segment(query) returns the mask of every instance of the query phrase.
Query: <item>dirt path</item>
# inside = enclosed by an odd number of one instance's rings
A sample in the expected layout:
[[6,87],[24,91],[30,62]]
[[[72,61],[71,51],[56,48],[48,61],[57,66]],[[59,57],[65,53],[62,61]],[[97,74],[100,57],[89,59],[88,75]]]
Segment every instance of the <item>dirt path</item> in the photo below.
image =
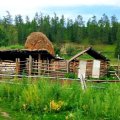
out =
[[3,111],[0,107],[0,116],[1,116],[6,119],[8,119],[6,120],[10,119],[10,116],[7,112]]

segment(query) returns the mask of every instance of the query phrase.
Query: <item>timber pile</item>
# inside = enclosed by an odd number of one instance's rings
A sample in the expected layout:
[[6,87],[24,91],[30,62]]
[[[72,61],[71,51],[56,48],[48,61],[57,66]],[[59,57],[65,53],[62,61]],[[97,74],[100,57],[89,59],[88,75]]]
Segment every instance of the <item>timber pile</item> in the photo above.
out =
[[25,48],[31,50],[36,50],[34,49],[39,50],[46,50],[52,55],[54,55],[54,49],[52,44],[48,38],[45,36],[47,35],[45,35],[41,32],[34,32],[32,33],[28,36],[25,44]]

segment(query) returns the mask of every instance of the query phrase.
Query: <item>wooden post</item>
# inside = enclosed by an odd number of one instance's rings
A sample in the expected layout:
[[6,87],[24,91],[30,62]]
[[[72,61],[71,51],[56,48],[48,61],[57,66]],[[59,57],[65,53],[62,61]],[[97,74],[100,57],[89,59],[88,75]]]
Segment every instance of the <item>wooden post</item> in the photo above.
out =
[[67,74],[69,71],[69,61],[67,59]]
[[20,58],[16,58],[16,73],[18,76],[20,69]]
[[38,75],[42,74],[41,73],[41,56],[42,55],[38,54]]
[[32,57],[33,56],[29,55],[29,77],[31,75],[32,71]]
[[86,85],[85,78],[83,76],[82,74],[80,79],[82,90],[84,90],[85,91],[87,87]]
[[47,57],[47,65],[48,75],[49,77],[49,59]]

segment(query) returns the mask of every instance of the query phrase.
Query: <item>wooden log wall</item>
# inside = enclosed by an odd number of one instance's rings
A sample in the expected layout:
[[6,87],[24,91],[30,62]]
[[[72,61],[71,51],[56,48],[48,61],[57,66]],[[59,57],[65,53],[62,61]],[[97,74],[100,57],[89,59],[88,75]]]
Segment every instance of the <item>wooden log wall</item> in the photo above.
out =
[[11,61],[1,61],[0,64],[0,74],[16,74],[16,63]]
[[91,77],[92,75],[93,64],[93,60],[87,60],[86,73],[86,77]]
[[[107,75],[109,66],[109,63],[105,61],[101,61],[100,66],[100,77],[106,75]],[[71,61],[69,64],[69,72],[72,72],[76,74],[77,75],[78,75],[78,71],[79,67],[78,69],[79,65],[79,61],[77,60],[75,61]],[[93,64],[93,60],[87,60],[86,73],[86,77],[91,77],[92,75]]]
[[109,66],[109,63],[107,62],[101,61],[100,66],[100,76],[104,76],[107,75]]
[[22,74],[22,75],[24,74],[29,76],[34,75],[39,75],[53,77],[64,78],[66,73],[67,73],[67,61],[63,60],[55,60],[51,61],[47,59],[48,60],[35,60],[31,58],[31,55],[29,58],[23,61],[17,58],[15,62],[7,61],[8,62],[1,61],[0,64],[0,74],[4,74],[3,75],[7,74],[18,75]]

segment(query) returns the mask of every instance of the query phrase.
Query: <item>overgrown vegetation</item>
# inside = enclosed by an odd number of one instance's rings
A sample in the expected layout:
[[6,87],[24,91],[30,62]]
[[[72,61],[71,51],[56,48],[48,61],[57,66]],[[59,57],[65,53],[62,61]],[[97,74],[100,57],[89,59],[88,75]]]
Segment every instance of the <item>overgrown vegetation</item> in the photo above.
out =
[[[34,81],[33,83],[28,82],[28,80],[24,78],[24,82],[18,82],[18,80],[15,80],[13,84],[4,83],[0,84],[0,105],[6,107],[11,111],[12,111],[14,115],[14,119],[35,120],[51,120],[55,119],[64,120],[75,120],[86,119],[93,120],[91,119],[98,120],[104,119],[115,120],[113,119],[118,120],[120,119],[120,96],[119,92],[120,88],[120,84],[113,83],[109,84],[108,83],[104,84],[94,84],[94,86],[91,84],[87,84],[88,87],[85,92],[81,90],[81,86],[79,82],[75,82],[75,81],[70,84],[67,83],[67,81],[62,84],[58,80],[55,82],[45,79],[39,79],[38,81]],[[15,83],[19,83],[20,84],[15,84]]]

